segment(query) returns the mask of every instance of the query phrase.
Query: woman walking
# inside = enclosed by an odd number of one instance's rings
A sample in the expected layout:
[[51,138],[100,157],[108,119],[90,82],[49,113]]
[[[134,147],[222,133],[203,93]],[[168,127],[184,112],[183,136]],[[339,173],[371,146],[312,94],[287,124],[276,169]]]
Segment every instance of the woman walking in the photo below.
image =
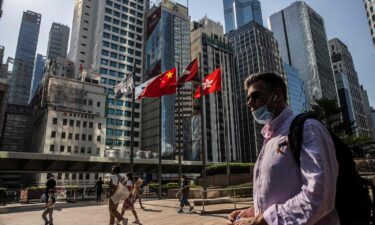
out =
[[138,198],[141,209],[145,209],[144,208],[142,204],[141,197],[141,188],[143,184],[143,179],[140,178],[136,176],[135,178],[134,176],[134,194],[135,198],[134,201],[135,203]]
[[115,217],[116,217],[118,221],[122,221],[123,223],[123,225],[127,225],[128,223],[128,219],[123,217],[117,210],[117,208],[119,204],[118,202],[115,203],[112,199],[111,197],[114,195],[118,188],[119,183],[122,183],[122,177],[119,175],[120,171],[120,167],[118,166],[113,166],[111,172],[112,174],[109,185],[109,205],[110,221],[110,225],[114,225],[115,221]]
[[135,218],[135,221],[132,223],[140,223],[139,219],[136,212],[134,208],[135,197],[133,193],[133,190],[134,186],[132,173],[127,173],[126,176],[127,177],[126,186],[127,187],[130,194],[129,196],[125,198],[122,209],[121,215],[123,216],[126,210],[129,209],[131,210]]

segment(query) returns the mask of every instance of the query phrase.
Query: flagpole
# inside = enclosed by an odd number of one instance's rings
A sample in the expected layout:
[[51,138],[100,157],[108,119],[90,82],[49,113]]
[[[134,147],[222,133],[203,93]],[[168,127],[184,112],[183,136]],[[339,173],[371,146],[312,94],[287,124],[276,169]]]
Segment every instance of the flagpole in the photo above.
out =
[[203,190],[204,192],[203,199],[205,199],[207,195],[206,190],[207,192],[207,185],[206,166],[206,157],[205,138],[205,122],[204,124],[205,118],[205,97],[203,94],[202,81],[203,83],[203,75],[201,69],[203,68],[202,64],[201,60],[202,61],[201,53],[199,53],[199,64],[200,66],[198,72],[199,72],[200,86],[199,85],[201,100],[201,141],[202,161],[203,185]]
[[133,173],[134,171],[134,123],[135,105],[135,77],[136,67],[136,63],[134,63],[133,68],[133,75],[132,73],[133,79],[132,77],[133,83],[132,100],[131,118],[131,138],[130,155],[130,172]]
[[159,146],[158,169],[158,193],[159,199],[161,199],[162,189],[162,180],[161,176],[162,170],[162,158],[161,160],[162,154],[162,117],[162,97],[160,97],[159,100],[159,137]]
[[[178,125],[178,147],[178,176],[179,186],[181,186],[182,167],[181,152],[181,147],[182,140],[181,135],[182,129],[181,122],[182,124],[181,111],[181,105],[180,100],[181,102],[180,95],[181,97],[180,90],[180,85],[177,85],[177,92],[178,110],[178,121],[177,119]],[[180,70],[180,62],[178,62],[177,69],[179,75],[181,75]]]

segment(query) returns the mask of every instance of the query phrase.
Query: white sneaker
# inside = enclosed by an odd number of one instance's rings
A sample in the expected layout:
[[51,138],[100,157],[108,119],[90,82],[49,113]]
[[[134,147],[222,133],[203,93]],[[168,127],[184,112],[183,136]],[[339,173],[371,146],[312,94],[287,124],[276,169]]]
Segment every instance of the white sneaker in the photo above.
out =
[[136,220],[131,223],[140,223],[139,219],[136,219]]
[[122,220],[123,224],[124,225],[128,225],[128,220],[129,219],[125,218]]

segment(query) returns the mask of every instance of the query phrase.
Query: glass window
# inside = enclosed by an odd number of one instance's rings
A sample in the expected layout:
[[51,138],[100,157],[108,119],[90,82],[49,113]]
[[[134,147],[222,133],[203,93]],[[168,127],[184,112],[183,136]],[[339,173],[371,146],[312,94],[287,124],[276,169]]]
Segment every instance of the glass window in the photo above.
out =
[[107,84],[107,78],[103,78],[102,76],[101,81],[102,84]]
[[117,67],[117,63],[112,61],[110,61],[110,66],[115,67]]
[[112,27],[112,31],[116,33],[119,33],[120,31],[120,29],[115,27]]
[[119,37],[115,35],[112,35],[112,40],[114,41],[118,41],[119,39]]
[[117,72],[112,70],[110,70],[109,73],[109,75],[117,77],[115,76],[117,76]]
[[107,16],[105,16],[105,21],[108,22],[112,22],[112,21],[111,17]]
[[53,118],[53,124],[56,125],[57,123],[57,118]]
[[73,127],[74,125],[74,120],[70,120],[69,122],[69,126]]
[[89,128],[93,128],[93,122],[89,122]]
[[56,136],[56,131],[52,131],[51,134],[51,138],[55,138]]
[[69,133],[68,138],[69,139],[71,140],[73,136],[73,134],[71,133]]
[[104,68],[100,68],[100,74],[107,74],[108,72],[108,70]]
[[108,65],[108,60],[104,59],[101,59],[101,64],[104,65]]
[[117,50],[118,49],[118,45],[111,43],[111,48]]
[[67,125],[67,119],[63,119],[63,125]]
[[50,145],[50,149],[49,150],[50,152],[54,152],[55,145],[54,147],[54,145]]
[[116,53],[111,52],[111,54],[110,54],[112,58],[118,58],[118,54]]
[[79,140],[79,134],[75,134],[75,140]]
[[[110,34],[105,32],[103,34],[103,38],[110,39]],[[104,55],[103,52],[102,50],[102,55]],[[108,55],[108,54],[107,53],[107,55]]]
[[65,146],[60,146],[60,152],[64,152],[64,150]]
[[66,132],[62,132],[61,138],[64,139],[66,138]]
[[106,41],[103,41],[103,46],[105,47],[109,47],[110,45],[110,43]]

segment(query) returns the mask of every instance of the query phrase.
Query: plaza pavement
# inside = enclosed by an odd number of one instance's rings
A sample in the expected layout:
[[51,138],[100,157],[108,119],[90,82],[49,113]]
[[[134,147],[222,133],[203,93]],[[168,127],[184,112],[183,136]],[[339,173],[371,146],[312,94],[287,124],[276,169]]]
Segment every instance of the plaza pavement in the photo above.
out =
[[[144,201],[145,210],[140,209],[138,203],[134,204],[142,225],[209,225],[226,224],[226,219],[227,213],[202,215],[201,214],[202,207],[197,205],[191,213],[186,208],[182,214],[177,213],[178,207],[178,203],[177,199],[153,200],[147,200]],[[108,207],[104,203],[100,204],[96,204],[95,202],[89,202],[85,203],[67,204],[65,203],[57,204],[54,214],[54,225],[105,225],[109,224],[109,216]],[[43,210],[43,203],[32,207],[16,207],[8,206],[2,210],[0,206],[0,225],[43,225],[44,223],[41,217]],[[205,210],[232,209],[234,204],[221,204],[219,205],[214,205],[206,206]],[[135,220],[130,210],[125,213],[125,215],[129,220],[129,224]],[[240,203],[235,207],[248,207],[250,203]]]

